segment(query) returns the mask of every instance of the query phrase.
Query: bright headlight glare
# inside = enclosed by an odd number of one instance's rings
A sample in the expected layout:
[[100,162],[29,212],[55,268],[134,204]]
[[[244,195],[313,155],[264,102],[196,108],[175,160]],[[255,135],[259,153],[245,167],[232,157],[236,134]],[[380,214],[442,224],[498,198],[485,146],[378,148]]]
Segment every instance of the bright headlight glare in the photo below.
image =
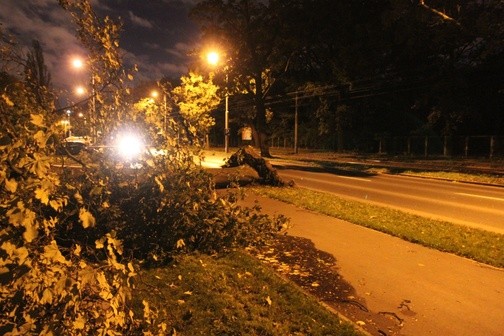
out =
[[133,134],[126,134],[118,137],[117,142],[117,149],[120,156],[126,159],[133,159],[137,157],[142,153],[143,147],[143,143],[139,137]]

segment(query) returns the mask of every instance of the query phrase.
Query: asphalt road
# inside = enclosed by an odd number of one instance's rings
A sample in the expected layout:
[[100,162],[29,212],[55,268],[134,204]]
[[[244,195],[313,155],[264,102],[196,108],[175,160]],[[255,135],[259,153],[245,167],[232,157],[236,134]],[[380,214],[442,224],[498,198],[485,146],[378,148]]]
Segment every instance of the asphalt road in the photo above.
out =
[[466,225],[504,234],[504,188],[500,187],[453,182],[395,175],[362,175],[334,173],[314,171],[302,166],[300,169],[278,169],[280,176],[287,180],[294,180],[297,186],[330,193],[347,198],[395,208],[426,217],[438,219],[458,224]]

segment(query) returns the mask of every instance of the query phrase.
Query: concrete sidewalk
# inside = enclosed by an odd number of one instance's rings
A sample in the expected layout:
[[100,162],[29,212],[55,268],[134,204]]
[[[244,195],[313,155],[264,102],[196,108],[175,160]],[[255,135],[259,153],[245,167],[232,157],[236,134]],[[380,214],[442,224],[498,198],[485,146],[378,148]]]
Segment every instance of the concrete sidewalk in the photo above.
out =
[[289,204],[256,195],[248,195],[244,205],[252,205],[256,199],[266,214],[282,214],[290,218],[293,225],[288,234],[309,239],[314,243],[316,248],[334,256],[337,261],[338,273],[355,288],[358,295],[364,298],[368,309],[375,312],[393,312],[404,321],[400,335],[416,336],[420,335],[467,336],[481,335],[490,336],[504,336],[504,269],[495,268],[450,254],[427,248],[372,230],[337,219],[297,208]]

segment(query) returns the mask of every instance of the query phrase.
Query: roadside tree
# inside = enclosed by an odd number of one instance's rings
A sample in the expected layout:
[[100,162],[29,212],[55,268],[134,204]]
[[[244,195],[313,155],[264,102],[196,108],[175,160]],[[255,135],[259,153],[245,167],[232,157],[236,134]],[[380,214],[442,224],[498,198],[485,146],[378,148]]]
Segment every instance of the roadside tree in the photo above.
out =
[[[145,143],[154,142],[164,150],[164,155],[155,156],[147,154],[140,159],[141,169],[130,169],[110,151],[89,150],[77,156],[68,153],[67,157],[83,168],[74,170],[54,163],[56,149],[64,136],[57,124],[58,114],[49,105],[39,103],[53,101],[49,89],[18,78],[16,64],[23,64],[32,58],[20,58],[12,41],[1,34],[0,57],[5,72],[1,74],[0,122],[0,334],[78,335],[162,334],[167,325],[149,325],[154,312],[145,301],[145,311],[131,306],[130,298],[134,293],[132,280],[141,265],[168,261],[177,253],[192,251],[218,252],[260,241],[275,233],[282,222],[276,222],[258,213],[258,209],[241,209],[236,203],[236,196],[217,197],[211,176],[195,164],[188,139],[177,141],[179,122],[175,119],[164,135],[162,115],[145,116],[124,104],[125,86],[129,76],[122,67],[118,41],[119,25],[109,18],[101,19],[96,15],[88,1],[60,1],[60,5],[73,16],[78,38],[87,50],[95,87],[93,99],[97,102],[94,124],[102,134],[97,140],[107,145],[107,140],[125,130],[140,133]],[[35,63],[43,66],[40,49]]]

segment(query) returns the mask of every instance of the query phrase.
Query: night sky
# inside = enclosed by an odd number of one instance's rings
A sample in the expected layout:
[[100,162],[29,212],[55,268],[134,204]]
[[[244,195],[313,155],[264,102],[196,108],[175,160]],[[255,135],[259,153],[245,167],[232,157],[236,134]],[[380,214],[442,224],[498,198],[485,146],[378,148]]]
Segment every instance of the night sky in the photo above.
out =
[[[138,81],[159,79],[163,77],[177,78],[186,73],[189,60],[188,53],[197,46],[199,33],[197,26],[188,17],[189,10],[199,0],[91,0],[93,8],[101,18],[107,15],[114,19],[120,18],[123,24],[123,31],[121,35],[120,46],[124,55],[125,65],[138,64],[139,71],[135,76]],[[60,90],[72,91],[75,86],[82,83],[85,75],[77,73],[70,66],[70,59],[75,55],[85,56],[85,52],[80,46],[75,36],[75,27],[71,24],[70,15],[60,7],[57,0],[0,0],[0,21],[4,33],[12,34],[20,44],[25,47],[24,52],[27,52],[33,39],[39,40],[43,49],[46,64],[51,72],[53,85]]]

